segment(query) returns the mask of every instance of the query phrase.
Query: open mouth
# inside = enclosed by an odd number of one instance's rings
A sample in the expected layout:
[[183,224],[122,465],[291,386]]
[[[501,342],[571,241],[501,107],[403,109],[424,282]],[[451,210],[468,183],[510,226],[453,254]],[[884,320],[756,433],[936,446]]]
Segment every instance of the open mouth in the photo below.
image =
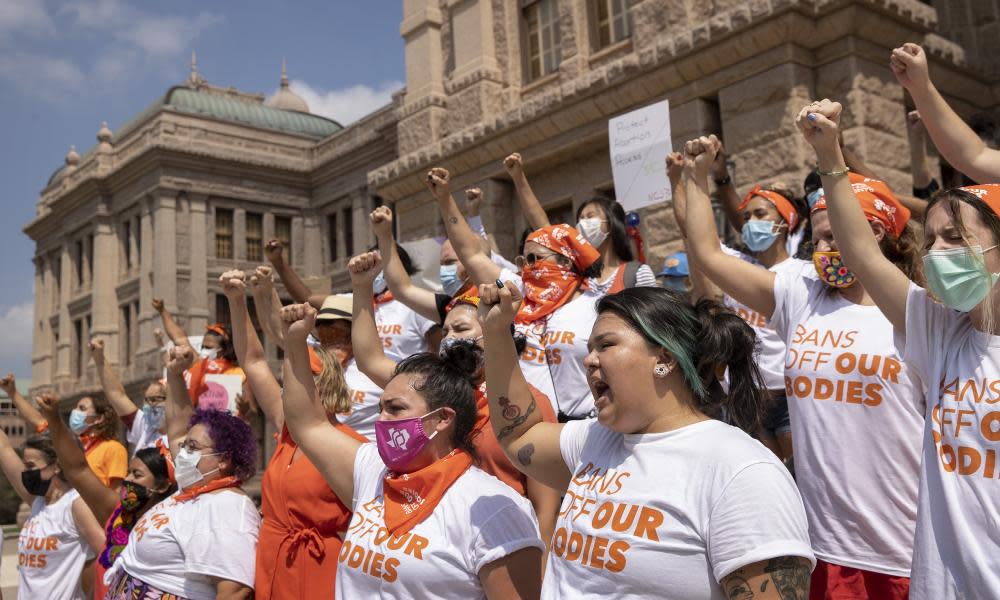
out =
[[609,402],[610,386],[603,381],[593,379],[589,382],[591,388],[592,394],[595,402],[595,406],[599,409],[606,405]]

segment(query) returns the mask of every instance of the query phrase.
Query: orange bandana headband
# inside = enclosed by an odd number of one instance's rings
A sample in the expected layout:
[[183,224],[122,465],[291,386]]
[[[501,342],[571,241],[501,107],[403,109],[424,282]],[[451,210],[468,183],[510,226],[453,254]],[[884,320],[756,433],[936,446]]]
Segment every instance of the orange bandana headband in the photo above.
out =
[[478,290],[478,287],[474,286],[468,290],[452,299],[445,308],[446,313],[451,311],[456,306],[460,304],[466,304],[478,308],[480,301]]
[[758,184],[747,194],[737,209],[739,211],[743,211],[754,197],[760,197],[771,203],[777,210],[788,226],[789,231],[794,230],[798,223],[799,219],[799,215],[790,201],[782,195],[776,192],[764,189]]
[[967,186],[958,188],[958,189],[976,196],[988,206],[996,215],[1000,216],[1000,184],[983,184],[981,185]]
[[229,339],[229,335],[226,332],[223,323],[216,323],[207,327],[206,328],[206,332],[211,332],[216,334],[227,340]]
[[[893,237],[898,238],[903,231],[910,217],[910,212],[898,199],[886,183],[851,172],[849,176],[853,191],[864,213],[869,221],[879,220]],[[825,195],[820,197],[811,212],[815,213],[828,208]]]
[[565,224],[558,224],[536,230],[529,235],[526,241],[534,242],[571,260],[579,272],[583,272],[600,258],[600,254],[595,247],[588,242],[575,228]]

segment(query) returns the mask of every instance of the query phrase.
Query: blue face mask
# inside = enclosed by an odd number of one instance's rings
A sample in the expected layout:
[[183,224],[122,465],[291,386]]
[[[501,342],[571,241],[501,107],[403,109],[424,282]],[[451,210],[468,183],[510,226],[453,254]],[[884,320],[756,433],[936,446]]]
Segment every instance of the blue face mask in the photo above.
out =
[[154,430],[159,430],[162,426],[165,416],[165,407],[161,405],[152,406],[146,403],[142,408],[143,415],[149,427]]
[[373,291],[375,295],[382,294],[387,288],[387,284],[384,277],[384,273],[380,272],[373,282]]
[[770,221],[758,220],[746,221],[741,231],[742,240],[752,252],[761,252],[771,247],[774,243],[777,237],[775,223]]
[[68,421],[69,428],[77,435],[81,434],[89,428],[87,421],[88,413],[77,409],[73,409],[70,414]]
[[453,296],[461,289],[463,281],[459,279],[457,271],[459,265],[454,264],[450,265],[440,265],[439,278],[445,293],[450,296]]
[[824,195],[824,189],[821,187],[813,191],[808,194],[806,198],[810,211],[813,209],[816,204]]
[[985,268],[984,253],[997,247],[996,245],[983,250],[981,246],[975,246],[944,250],[930,250],[923,259],[924,269],[930,291],[947,306],[961,312],[969,312],[985,299],[1000,276],[1000,274],[989,274]]

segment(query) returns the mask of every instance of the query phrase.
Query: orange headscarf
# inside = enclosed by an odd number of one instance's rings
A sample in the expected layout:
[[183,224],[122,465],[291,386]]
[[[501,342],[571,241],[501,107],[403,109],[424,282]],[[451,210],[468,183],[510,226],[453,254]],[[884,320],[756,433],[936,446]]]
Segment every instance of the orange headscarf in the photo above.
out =
[[766,200],[772,204],[787,224],[790,231],[794,230],[799,220],[799,215],[790,201],[782,195],[774,191],[763,189],[761,185],[757,185],[747,194],[737,209],[739,211],[743,211],[754,197],[760,197]]
[[988,206],[996,215],[1000,216],[1000,184],[982,184],[980,185],[968,186],[957,188],[961,190],[976,196]]
[[[864,213],[869,221],[877,220],[882,223],[893,237],[898,238],[910,217],[910,212],[898,199],[886,183],[851,172],[849,176],[853,191]],[[825,195],[820,197],[811,212],[815,213],[828,208]]]
[[539,229],[530,234],[526,241],[533,242],[571,260],[578,272],[569,271],[548,260],[541,260],[530,266],[526,266],[522,271],[522,279],[524,284],[525,296],[516,318],[517,323],[531,323],[547,316],[570,300],[583,281],[583,277],[579,273],[584,271],[600,258],[600,253],[574,228],[564,223]]
[[448,304],[445,309],[446,313],[451,311],[456,306],[460,304],[466,304],[478,308],[480,301],[478,287],[473,286],[465,292],[455,296]]

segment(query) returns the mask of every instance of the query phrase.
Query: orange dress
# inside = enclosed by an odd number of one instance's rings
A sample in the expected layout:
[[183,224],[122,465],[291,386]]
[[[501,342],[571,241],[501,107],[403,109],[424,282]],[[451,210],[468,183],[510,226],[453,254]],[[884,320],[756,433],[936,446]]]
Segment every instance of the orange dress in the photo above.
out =
[[[342,540],[339,536],[349,525],[352,514],[350,508],[338,499],[316,467],[303,454],[293,461],[297,446],[285,426],[271,460],[264,474],[261,486],[263,518],[258,538],[255,575],[255,599],[260,600],[299,600],[309,598],[332,598],[334,593],[335,577]],[[369,441],[349,427],[338,423],[337,429],[362,442]]]
[[[478,467],[505,483],[523,496],[527,497],[527,477],[512,464],[498,441],[492,426],[489,422],[489,407],[484,383],[477,389],[476,394],[478,418],[473,440],[473,444],[480,461]],[[547,396],[529,384],[530,389],[536,400],[537,408],[544,422],[557,422],[556,415]]]

